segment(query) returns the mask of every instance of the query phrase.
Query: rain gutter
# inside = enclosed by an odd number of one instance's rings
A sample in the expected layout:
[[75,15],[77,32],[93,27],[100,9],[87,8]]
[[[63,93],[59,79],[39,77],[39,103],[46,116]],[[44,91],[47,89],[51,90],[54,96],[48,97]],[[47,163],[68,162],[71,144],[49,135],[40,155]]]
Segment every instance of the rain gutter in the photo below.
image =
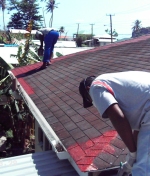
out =
[[61,143],[59,139],[51,127],[47,122],[43,115],[42,114],[32,100],[28,95],[21,85],[20,84],[17,79],[11,71],[8,71],[8,72],[12,79],[14,83],[12,83],[16,85],[15,86],[17,91],[18,88],[19,92],[29,108],[32,113],[34,117],[35,118],[42,129],[43,131],[50,143],[54,145],[58,143],[59,142]]

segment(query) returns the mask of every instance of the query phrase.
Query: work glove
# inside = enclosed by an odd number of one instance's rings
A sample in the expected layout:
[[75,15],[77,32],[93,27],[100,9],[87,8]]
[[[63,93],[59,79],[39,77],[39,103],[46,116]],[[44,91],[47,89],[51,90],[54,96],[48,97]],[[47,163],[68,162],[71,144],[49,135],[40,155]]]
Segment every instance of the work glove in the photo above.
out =
[[136,160],[136,152],[133,153],[129,152],[126,157],[126,162],[120,164],[120,167],[118,171],[117,176],[130,176],[131,174],[132,167]]
[[130,165],[126,162],[122,163],[121,161],[120,166],[120,167],[118,171],[117,176],[130,176],[132,167],[130,167]]

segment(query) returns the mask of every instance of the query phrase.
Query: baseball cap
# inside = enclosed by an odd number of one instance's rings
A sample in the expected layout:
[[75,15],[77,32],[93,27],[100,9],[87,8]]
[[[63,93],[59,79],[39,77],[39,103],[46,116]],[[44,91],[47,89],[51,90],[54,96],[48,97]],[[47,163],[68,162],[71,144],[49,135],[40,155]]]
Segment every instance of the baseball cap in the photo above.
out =
[[83,79],[80,83],[79,87],[79,91],[83,99],[83,107],[86,108],[91,107],[93,105],[90,99],[89,98],[89,93],[86,88],[86,87],[91,85],[92,82],[95,78],[95,76],[90,76],[85,79]]

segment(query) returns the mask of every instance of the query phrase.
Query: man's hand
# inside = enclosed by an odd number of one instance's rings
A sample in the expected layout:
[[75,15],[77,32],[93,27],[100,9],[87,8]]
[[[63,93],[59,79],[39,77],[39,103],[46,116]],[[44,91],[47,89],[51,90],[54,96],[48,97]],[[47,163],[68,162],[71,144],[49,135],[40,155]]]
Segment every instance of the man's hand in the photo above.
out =
[[39,49],[43,49],[43,46],[40,45]]
[[118,172],[117,176],[126,176],[130,175],[134,162],[135,164],[136,158],[136,152],[133,153],[129,152],[126,157],[126,162],[125,163],[121,163],[120,168]]
[[38,56],[43,56],[44,49],[42,48],[44,47],[39,47],[38,52]]

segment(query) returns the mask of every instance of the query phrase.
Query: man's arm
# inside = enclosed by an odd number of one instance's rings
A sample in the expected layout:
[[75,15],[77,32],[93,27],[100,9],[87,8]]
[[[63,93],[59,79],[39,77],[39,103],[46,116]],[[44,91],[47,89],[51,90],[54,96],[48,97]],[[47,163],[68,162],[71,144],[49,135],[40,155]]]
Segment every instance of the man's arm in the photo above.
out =
[[127,119],[124,115],[122,111],[118,105],[119,104],[114,104],[109,107],[108,108],[106,111],[106,115],[108,116],[112,123],[114,127],[118,133],[129,150],[131,152],[136,152],[136,146],[133,135],[132,130],[129,123]]
[[39,35],[40,43],[40,48],[43,48],[44,36],[45,35]]

